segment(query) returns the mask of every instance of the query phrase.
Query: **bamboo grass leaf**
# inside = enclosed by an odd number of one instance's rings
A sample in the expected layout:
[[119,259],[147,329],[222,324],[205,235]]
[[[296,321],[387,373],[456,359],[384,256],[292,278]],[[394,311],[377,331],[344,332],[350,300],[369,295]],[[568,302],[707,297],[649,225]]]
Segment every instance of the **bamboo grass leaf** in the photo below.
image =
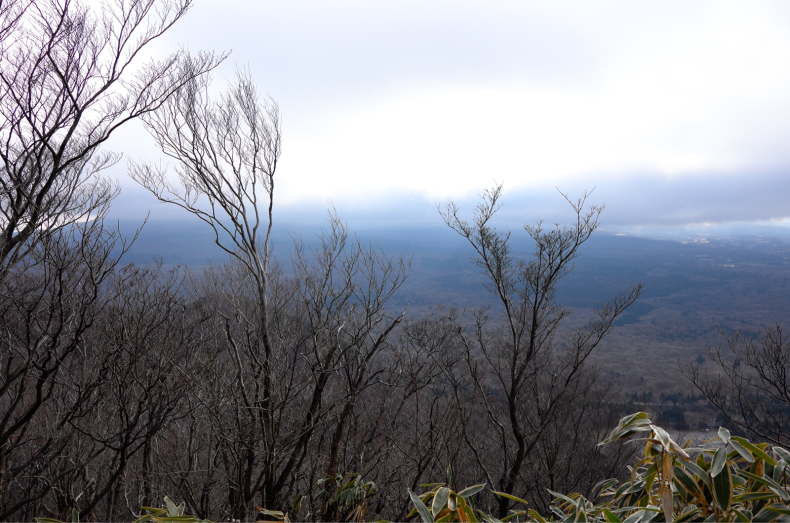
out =
[[441,487],[434,498],[432,505],[432,514],[434,518],[439,514],[446,504],[450,493],[450,489],[446,487]]
[[485,488],[486,484],[484,483],[480,484],[465,488],[465,489],[458,493],[458,497],[459,496],[465,499],[470,497],[476,494]]
[[[497,496],[502,497],[518,502],[525,504],[527,504],[527,501],[513,495],[502,492],[494,491],[492,491],[493,494]],[[549,490],[549,491],[552,495],[556,494]],[[570,498],[565,498],[568,499]]]
[[727,463],[727,455],[726,451],[723,447],[719,447],[716,451],[714,455],[711,467],[711,477],[715,479],[722,471],[725,467]]
[[424,523],[434,523],[433,517],[421,499],[412,491],[409,488],[408,491],[409,495],[412,501],[420,515]]

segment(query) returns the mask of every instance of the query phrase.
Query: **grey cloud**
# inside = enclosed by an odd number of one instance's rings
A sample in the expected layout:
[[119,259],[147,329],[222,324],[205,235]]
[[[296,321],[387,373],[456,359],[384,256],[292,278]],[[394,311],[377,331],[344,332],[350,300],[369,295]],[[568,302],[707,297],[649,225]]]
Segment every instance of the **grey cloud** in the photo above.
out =
[[790,176],[785,172],[743,172],[736,174],[725,174],[715,173],[690,175],[668,178],[661,176],[633,176],[621,181],[603,181],[600,185],[600,198],[607,203],[606,221],[613,224],[650,225],[681,225],[693,223],[704,223],[749,222],[784,218],[790,215]]
[[[790,215],[790,176],[782,172],[724,174],[716,173],[687,175],[670,178],[659,175],[633,175],[619,179],[590,176],[588,184],[583,181],[554,188],[508,189],[507,179],[504,184],[503,206],[498,217],[498,223],[509,227],[542,219],[548,223],[565,222],[573,218],[572,208],[564,201],[561,191],[574,200],[594,188],[587,203],[606,204],[601,223],[608,227],[629,226],[686,226],[691,224],[753,222],[784,218]],[[433,225],[441,223],[435,203],[447,203],[429,199],[419,195],[400,193],[389,197],[372,199],[366,202],[336,202],[337,210],[348,219],[394,226],[409,224]],[[282,211],[285,215],[317,217],[323,213],[316,213],[317,204],[311,206],[293,207]],[[456,201],[463,213],[470,216],[477,202],[477,196]]]
[[[572,218],[572,211],[559,192],[563,192],[573,199],[594,188],[588,202],[607,205],[601,220],[606,227],[630,226],[657,227],[685,226],[689,224],[755,222],[790,217],[790,176],[782,172],[722,174],[715,173],[688,175],[669,178],[659,175],[634,175],[618,179],[590,176],[588,184],[583,181],[554,188],[510,189],[505,179],[503,205],[496,222],[509,227],[544,219],[547,223],[566,222]],[[328,209],[333,206],[341,217],[353,228],[379,227],[388,228],[441,225],[441,221],[436,206],[449,201],[428,198],[421,194],[402,191],[372,197],[366,200],[312,201],[288,206],[275,204],[275,218],[280,223],[298,225],[319,225],[324,223]],[[113,216],[127,220],[142,220],[149,210],[155,220],[183,219],[188,217],[172,206],[158,204],[142,189],[126,186],[113,207]],[[471,216],[478,199],[477,195],[455,201],[464,215]]]
[[555,14],[499,3],[460,4],[430,3],[370,3],[341,7],[320,3],[266,3],[252,5],[235,2],[212,3],[206,2],[195,7],[186,20],[169,37],[179,42],[187,41],[195,48],[233,49],[232,62],[249,63],[262,87],[285,104],[291,99],[307,102],[338,98],[358,98],[405,85],[435,81],[494,81],[498,78],[526,77],[545,82],[572,80],[576,84],[595,74],[596,56],[594,39]]

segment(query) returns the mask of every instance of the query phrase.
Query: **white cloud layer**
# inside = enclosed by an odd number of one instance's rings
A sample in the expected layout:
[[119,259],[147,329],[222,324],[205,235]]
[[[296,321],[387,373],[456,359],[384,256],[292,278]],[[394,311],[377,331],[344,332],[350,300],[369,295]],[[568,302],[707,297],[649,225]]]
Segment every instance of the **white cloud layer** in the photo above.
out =
[[[248,64],[261,89],[280,103],[284,121],[284,148],[278,194],[279,205],[303,205],[309,202],[386,198],[388,194],[415,193],[429,199],[464,198],[500,179],[513,189],[622,184],[638,192],[643,174],[678,181],[693,179],[735,188],[753,172],[790,172],[790,4],[781,2],[677,2],[351,1],[226,0],[219,2],[201,1],[159,46],[163,50],[182,43],[192,49],[233,49],[233,55],[216,76],[231,78],[234,64]],[[742,205],[756,205],[753,197]]]

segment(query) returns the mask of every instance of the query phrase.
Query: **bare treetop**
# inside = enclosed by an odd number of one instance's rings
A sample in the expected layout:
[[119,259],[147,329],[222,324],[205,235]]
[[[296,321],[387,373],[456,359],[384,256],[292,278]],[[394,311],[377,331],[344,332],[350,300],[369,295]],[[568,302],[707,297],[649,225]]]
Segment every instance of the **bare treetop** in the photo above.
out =
[[[262,221],[260,213],[266,207],[271,215],[275,173],[281,150],[280,118],[277,104],[269,100],[261,102],[255,86],[248,72],[238,72],[236,82],[215,101],[209,95],[210,77],[194,77],[158,111],[145,116],[145,123],[163,153],[176,160],[177,184],[168,180],[167,167],[151,163],[131,164],[131,176],[150,191],[161,201],[176,204],[209,224],[215,232],[218,245],[236,257],[240,251],[250,254],[267,249],[258,231]],[[230,236],[231,244],[223,239],[222,231]]]
[[0,206],[0,261],[5,268],[11,266],[36,243],[35,235],[91,217],[118,194],[117,184],[97,177],[97,173],[118,161],[121,155],[98,150],[115,130],[126,123],[158,108],[192,77],[200,75],[215,67],[226,55],[203,52],[184,65],[186,54],[183,50],[140,64],[145,47],[159,37],[184,15],[191,5],[191,0],[120,0],[104,2],[97,8],[89,8],[79,1],[55,0],[28,3],[22,1],[4,0],[0,6]]

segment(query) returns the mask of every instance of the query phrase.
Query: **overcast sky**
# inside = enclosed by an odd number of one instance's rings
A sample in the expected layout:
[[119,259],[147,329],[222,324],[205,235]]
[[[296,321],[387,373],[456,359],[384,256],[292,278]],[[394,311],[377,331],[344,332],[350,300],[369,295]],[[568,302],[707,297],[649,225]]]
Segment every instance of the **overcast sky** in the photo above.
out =
[[[157,45],[164,52],[182,44],[191,49],[233,50],[229,59],[214,75],[218,85],[232,78],[235,65],[248,65],[260,88],[279,103],[283,117],[284,151],[278,177],[277,205],[284,210],[325,208],[330,199],[341,213],[396,223],[408,212],[415,220],[436,219],[433,201],[468,201],[495,180],[503,182],[514,204],[532,202],[526,221],[562,202],[554,187],[575,195],[595,186],[597,200],[606,202],[609,223],[669,225],[734,221],[784,222],[790,211],[790,2],[680,2],[436,1],[390,1],[196,0],[194,9]],[[116,141],[129,157],[156,157],[141,139],[128,132]],[[125,193],[118,210],[152,201],[124,180]]]

